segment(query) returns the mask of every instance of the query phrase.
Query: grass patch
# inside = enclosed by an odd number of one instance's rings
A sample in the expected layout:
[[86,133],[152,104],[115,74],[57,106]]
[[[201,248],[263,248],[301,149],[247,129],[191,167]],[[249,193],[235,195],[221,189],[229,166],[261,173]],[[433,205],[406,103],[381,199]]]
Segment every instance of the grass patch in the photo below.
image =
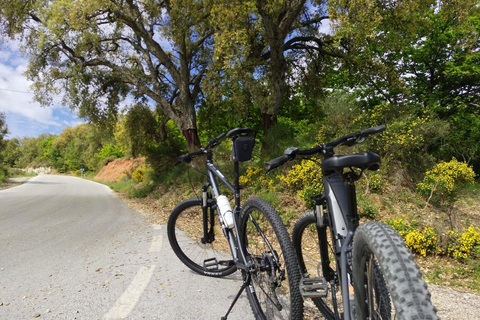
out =
[[20,177],[32,177],[38,175],[34,172],[28,172],[24,170],[16,168],[9,168],[8,171],[9,177],[13,178]]
[[427,258],[423,258],[419,263],[423,268],[424,277],[429,283],[449,287],[455,287],[474,292],[480,293],[480,261],[472,259],[470,259],[465,263],[461,263],[453,259],[444,257]]

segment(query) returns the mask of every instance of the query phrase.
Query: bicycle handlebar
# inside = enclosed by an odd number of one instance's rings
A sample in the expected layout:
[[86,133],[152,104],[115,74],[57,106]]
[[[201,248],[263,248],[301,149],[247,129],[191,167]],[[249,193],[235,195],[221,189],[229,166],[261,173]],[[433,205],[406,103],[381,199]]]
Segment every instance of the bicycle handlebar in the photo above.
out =
[[190,163],[193,159],[195,157],[201,155],[207,154],[209,150],[218,145],[222,138],[223,139],[226,135],[225,131],[219,135],[208,142],[204,148],[202,148],[198,151],[190,153],[180,156],[178,162],[174,164],[174,168],[183,162]]
[[318,153],[324,153],[328,150],[336,146],[341,145],[352,146],[355,144],[363,142],[369,135],[378,133],[384,131],[387,127],[384,125],[374,127],[370,128],[354,133],[344,136],[332,142],[325,144],[317,146],[311,149],[301,150],[295,147],[292,147],[285,150],[284,155],[266,162],[264,166],[267,173],[284,164],[290,160],[294,159],[298,155],[312,155]]

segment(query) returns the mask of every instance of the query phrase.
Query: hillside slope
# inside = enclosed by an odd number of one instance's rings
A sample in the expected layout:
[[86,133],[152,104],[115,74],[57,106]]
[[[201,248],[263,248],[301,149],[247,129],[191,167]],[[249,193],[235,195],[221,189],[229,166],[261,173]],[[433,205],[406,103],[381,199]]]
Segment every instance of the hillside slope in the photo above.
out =
[[94,178],[94,180],[105,182],[114,182],[119,180],[122,174],[130,174],[138,167],[142,167],[145,163],[145,158],[133,158],[131,159],[118,159],[110,162],[101,169]]

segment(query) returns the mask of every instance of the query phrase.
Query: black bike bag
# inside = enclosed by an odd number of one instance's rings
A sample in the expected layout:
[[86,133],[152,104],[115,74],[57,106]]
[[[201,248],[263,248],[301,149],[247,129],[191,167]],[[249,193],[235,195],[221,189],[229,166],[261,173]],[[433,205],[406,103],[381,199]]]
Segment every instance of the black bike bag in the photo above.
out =
[[232,155],[233,161],[243,162],[251,159],[254,145],[254,138],[245,136],[243,137],[239,137],[233,141],[232,148]]

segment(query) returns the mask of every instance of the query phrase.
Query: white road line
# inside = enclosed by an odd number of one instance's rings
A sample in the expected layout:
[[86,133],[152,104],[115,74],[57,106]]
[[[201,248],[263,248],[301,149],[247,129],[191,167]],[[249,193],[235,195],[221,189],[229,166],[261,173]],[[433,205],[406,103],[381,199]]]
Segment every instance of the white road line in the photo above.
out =
[[130,314],[150,281],[152,276],[155,269],[155,264],[150,266],[146,266],[141,268],[136,275],[121,297],[118,299],[114,305],[104,317],[104,319],[124,319]]
[[150,253],[160,252],[162,248],[163,238],[162,236],[155,236],[153,239],[150,247],[149,250]]

